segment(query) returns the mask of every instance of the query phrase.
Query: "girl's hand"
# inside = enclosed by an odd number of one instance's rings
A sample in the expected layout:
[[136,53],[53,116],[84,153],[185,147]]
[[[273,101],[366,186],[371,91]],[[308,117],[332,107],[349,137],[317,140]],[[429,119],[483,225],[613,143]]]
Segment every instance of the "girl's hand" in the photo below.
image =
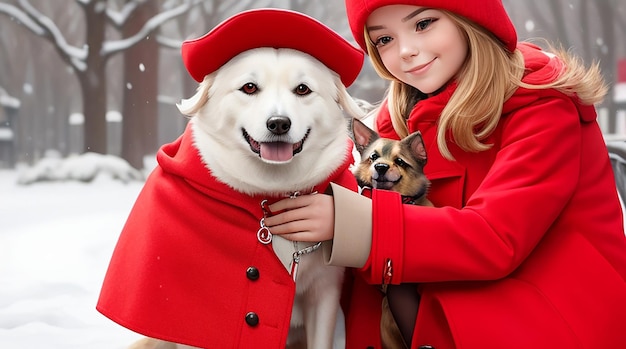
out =
[[280,235],[288,240],[297,241],[309,241],[314,242],[328,240],[332,239],[334,234],[334,204],[333,199],[330,195],[322,194],[310,194],[281,200],[269,206],[270,212],[281,212],[265,218],[264,223],[270,230],[272,234]]

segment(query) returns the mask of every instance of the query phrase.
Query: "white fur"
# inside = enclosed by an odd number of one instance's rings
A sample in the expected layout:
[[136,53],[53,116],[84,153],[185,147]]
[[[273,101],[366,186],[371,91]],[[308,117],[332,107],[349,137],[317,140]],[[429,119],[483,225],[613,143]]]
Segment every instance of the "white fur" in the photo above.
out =
[[[235,57],[217,71],[207,76],[200,85],[196,94],[179,105],[180,111],[192,117],[194,140],[204,163],[215,177],[238,191],[252,195],[306,191],[323,182],[344,162],[348,154],[346,141],[348,137],[346,117],[362,117],[362,112],[347,92],[338,75],[310,55],[290,49],[259,48],[244,52]],[[321,250],[302,256],[298,272],[297,286],[288,345],[298,340],[305,332],[308,349],[342,348],[346,342],[342,336],[344,322],[339,303],[344,269],[324,265]],[[259,142],[270,141],[299,142],[308,133],[301,152],[288,161],[266,161],[253,151],[243,135],[242,129]],[[280,115],[291,119],[291,127],[286,134],[278,136],[269,131],[266,125],[268,118]],[[295,244],[274,236],[275,253],[290,256],[296,248]],[[259,86],[256,94],[246,94],[240,90],[249,81]],[[294,93],[295,88],[301,84],[308,86],[312,92],[303,96]],[[335,325],[340,326],[340,331],[335,331]]]

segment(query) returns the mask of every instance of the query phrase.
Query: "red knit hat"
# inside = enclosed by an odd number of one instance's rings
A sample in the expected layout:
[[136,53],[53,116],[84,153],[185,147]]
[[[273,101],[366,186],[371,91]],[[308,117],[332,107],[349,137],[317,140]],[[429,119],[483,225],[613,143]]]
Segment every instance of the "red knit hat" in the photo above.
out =
[[363,52],[316,19],[294,11],[267,8],[245,11],[237,14],[227,19],[200,38],[183,42],[181,50],[183,62],[189,73],[196,81],[201,82],[206,75],[213,72],[238,54],[251,49],[263,47],[286,48],[298,50],[313,56],[339,75],[344,85],[349,86],[356,78],[361,70],[364,58]]
[[366,51],[366,47],[364,33],[364,29],[367,18],[372,12],[378,8],[389,5],[410,5],[428,7],[445,10],[462,16],[482,26],[499,38],[511,52],[515,50],[517,43],[517,36],[516,31],[503,5],[501,0],[345,0],[347,14],[352,33],[357,43]]

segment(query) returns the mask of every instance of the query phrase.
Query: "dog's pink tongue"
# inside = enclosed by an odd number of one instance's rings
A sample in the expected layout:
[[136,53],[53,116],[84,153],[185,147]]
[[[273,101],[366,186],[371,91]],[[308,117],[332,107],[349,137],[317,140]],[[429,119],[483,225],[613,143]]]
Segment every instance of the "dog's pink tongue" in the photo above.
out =
[[281,142],[265,142],[260,144],[260,155],[262,159],[273,161],[282,161],[282,162],[290,160],[293,156],[293,145],[289,143]]

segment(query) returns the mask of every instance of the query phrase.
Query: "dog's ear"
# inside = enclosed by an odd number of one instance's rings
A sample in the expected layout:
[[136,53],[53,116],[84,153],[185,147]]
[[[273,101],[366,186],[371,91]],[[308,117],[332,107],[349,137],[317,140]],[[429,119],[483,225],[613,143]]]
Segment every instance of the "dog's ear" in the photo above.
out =
[[209,90],[212,85],[214,80],[215,74],[211,74],[206,76],[205,76],[204,80],[200,83],[195,94],[188,99],[184,99],[179,103],[176,104],[177,107],[182,114],[189,116],[193,116],[207,103],[209,96]]
[[351,129],[351,136],[355,144],[357,151],[362,155],[366,148],[373,142],[379,138],[379,135],[368,127],[362,122],[356,118],[352,118],[350,123]]
[[346,88],[343,84],[338,75],[335,78],[336,95],[335,100],[341,108],[349,117],[356,118],[363,118],[366,113],[366,111],[362,109],[355,99],[348,93]]
[[417,160],[422,166],[426,164],[427,160],[427,156],[420,130],[412,133],[401,141],[404,145],[408,147]]

